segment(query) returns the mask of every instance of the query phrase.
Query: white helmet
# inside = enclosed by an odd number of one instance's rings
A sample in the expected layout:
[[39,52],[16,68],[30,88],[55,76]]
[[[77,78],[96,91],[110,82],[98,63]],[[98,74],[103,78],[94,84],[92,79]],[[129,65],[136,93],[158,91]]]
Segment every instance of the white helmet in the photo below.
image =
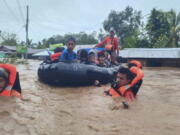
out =
[[110,29],[110,32],[115,32],[114,28],[112,26]]
[[97,55],[97,50],[93,49],[91,49],[88,53],[88,55],[94,53],[96,57]]

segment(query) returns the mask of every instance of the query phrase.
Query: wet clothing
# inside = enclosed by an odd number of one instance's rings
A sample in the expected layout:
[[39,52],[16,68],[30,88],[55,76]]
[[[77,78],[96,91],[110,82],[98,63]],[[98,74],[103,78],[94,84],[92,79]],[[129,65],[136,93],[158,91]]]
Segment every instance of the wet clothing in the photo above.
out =
[[130,86],[131,87],[132,87],[141,80],[142,80],[143,76],[144,78],[144,74],[143,71],[139,68],[134,66],[130,68],[130,70],[135,76],[135,78],[131,81]]
[[112,47],[112,50],[110,51],[113,51],[118,50],[119,46],[118,42],[118,38],[116,37],[115,36],[112,40],[112,38],[108,36],[109,37],[106,37],[103,41],[96,45],[96,47],[102,47],[104,44],[104,49],[106,45],[110,45],[111,43]]
[[134,64],[139,68],[143,69],[142,68],[142,65],[140,61],[134,60],[130,61],[129,63]]
[[51,61],[55,61],[59,59],[59,58],[62,53],[63,52],[57,52],[59,53],[55,53],[51,55],[50,54]]
[[134,66],[130,68],[130,70],[135,76],[133,80],[131,82],[129,86],[129,87],[132,91],[135,96],[138,92],[140,87],[141,87],[143,80],[144,74],[142,70],[139,68]]
[[117,89],[110,88],[109,91],[104,92],[107,93],[105,94],[113,97],[114,98],[119,97],[122,96],[120,97],[125,97],[128,101],[132,101],[136,98],[133,92],[131,91],[133,90],[128,89],[130,90],[126,90],[126,86],[123,86]]
[[[4,71],[8,73],[8,78],[7,83],[5,88],[0,91],[0,96],[13,96],[19,95],[20,98],[21,94],[21,89],[20,85],[19,76],[18,72],[17,72],[15,67],[9,64],[0,64],[0,68],[3,69],[4,69]],[[13,95],[12,94],[13,92]]]
[[127,86],[121,86],[123,87],[115,88],[110,88],[109,90],[109,94],[113,97],[115,97],[124,96],[127,88]]
[[8,77],[9,75],[8,79],[9,77],[8,82],[7,86],[11,87],[11,89],[14,84],[16,78],[16,74],[17,72],[15,67],[9,64],[0,64],[0,68],[4,69],[5,71],[9,73]]
[[77,56],[75,52],[73,51],[68,51],[68,49],[65,49],[62,53],[60,57],[60,60],[63,61],[71,61],[76,60]]
[[141,87],[143,80],[142,80],[144,76],[144,75],[143,71],[139,68],[134,66],[135,67],[131,67],[130,70],[134,75],[135,76],[133,80],[132,80],[130,84],[123,86],[122,86],[118,88],[110,88],[109,92],[108,90],[108,95],[112,96],[113,97],[119,97],[121,96],[127,98],[127,99],[133,101],[131,100],[135,99],[136,96],[138,92],[140,87]]
[[143,82],[142,78],[141,80],[140,80],[134,85],[130,88],[134,95],[136,96]]

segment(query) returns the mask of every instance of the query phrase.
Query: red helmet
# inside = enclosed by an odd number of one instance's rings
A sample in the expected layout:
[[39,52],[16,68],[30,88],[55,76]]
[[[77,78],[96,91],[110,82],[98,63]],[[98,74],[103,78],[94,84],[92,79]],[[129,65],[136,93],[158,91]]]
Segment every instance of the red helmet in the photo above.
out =
[[134,60],[130,61],[129,63],[135,64],[137,67],[142,69],[142,65],[140,61]]

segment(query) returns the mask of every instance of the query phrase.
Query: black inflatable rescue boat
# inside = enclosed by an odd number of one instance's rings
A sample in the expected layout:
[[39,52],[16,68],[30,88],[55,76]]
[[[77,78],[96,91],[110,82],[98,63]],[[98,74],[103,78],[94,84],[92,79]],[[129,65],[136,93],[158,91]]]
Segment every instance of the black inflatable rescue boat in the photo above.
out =
[[41,64],[38,70],[38,76],[41,81],[45,83],[53,85],[66,86],[80,86],[91,85],[93,84],[95,80],[99,80],[102,83],[108,83],[112,81],[113,81],[114,77],[118,70],[120,66],[111,67],[111,68],[100,67],[93,65],[84,64],[78,63],[73,63],[60,62],[56,63],[51,63],[53,64],[43,63]]

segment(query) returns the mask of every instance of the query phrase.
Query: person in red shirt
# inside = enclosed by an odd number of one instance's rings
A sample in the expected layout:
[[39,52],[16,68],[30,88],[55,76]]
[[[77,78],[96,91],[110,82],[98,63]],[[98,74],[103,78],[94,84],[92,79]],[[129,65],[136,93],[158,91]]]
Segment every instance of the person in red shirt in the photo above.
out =
[[15,96],[19,98],[22,98],[21,93],[21,88],[19,79],[19,75],[17,71],[16,72],[16,67],[12,66],[14,65],[6,64],[0,64],[0,96]]
[[54,50],[54,54],[51,54],[50,57],[52,62],[55,62],[59,61],[59,58],[62,53],[64,49],[64,47],[59,47]]
[[110,54],[111,58],[111,62],[114,63],[116,62],[116,57],[119,56],[119,44],[117,36],[116,38],[115,35],[114,29],[111,28],[110,31],[110,35],[106,37],[103,41],[96,45],[94,48],[98,47],[102,47],[106,49],[106,51]]

